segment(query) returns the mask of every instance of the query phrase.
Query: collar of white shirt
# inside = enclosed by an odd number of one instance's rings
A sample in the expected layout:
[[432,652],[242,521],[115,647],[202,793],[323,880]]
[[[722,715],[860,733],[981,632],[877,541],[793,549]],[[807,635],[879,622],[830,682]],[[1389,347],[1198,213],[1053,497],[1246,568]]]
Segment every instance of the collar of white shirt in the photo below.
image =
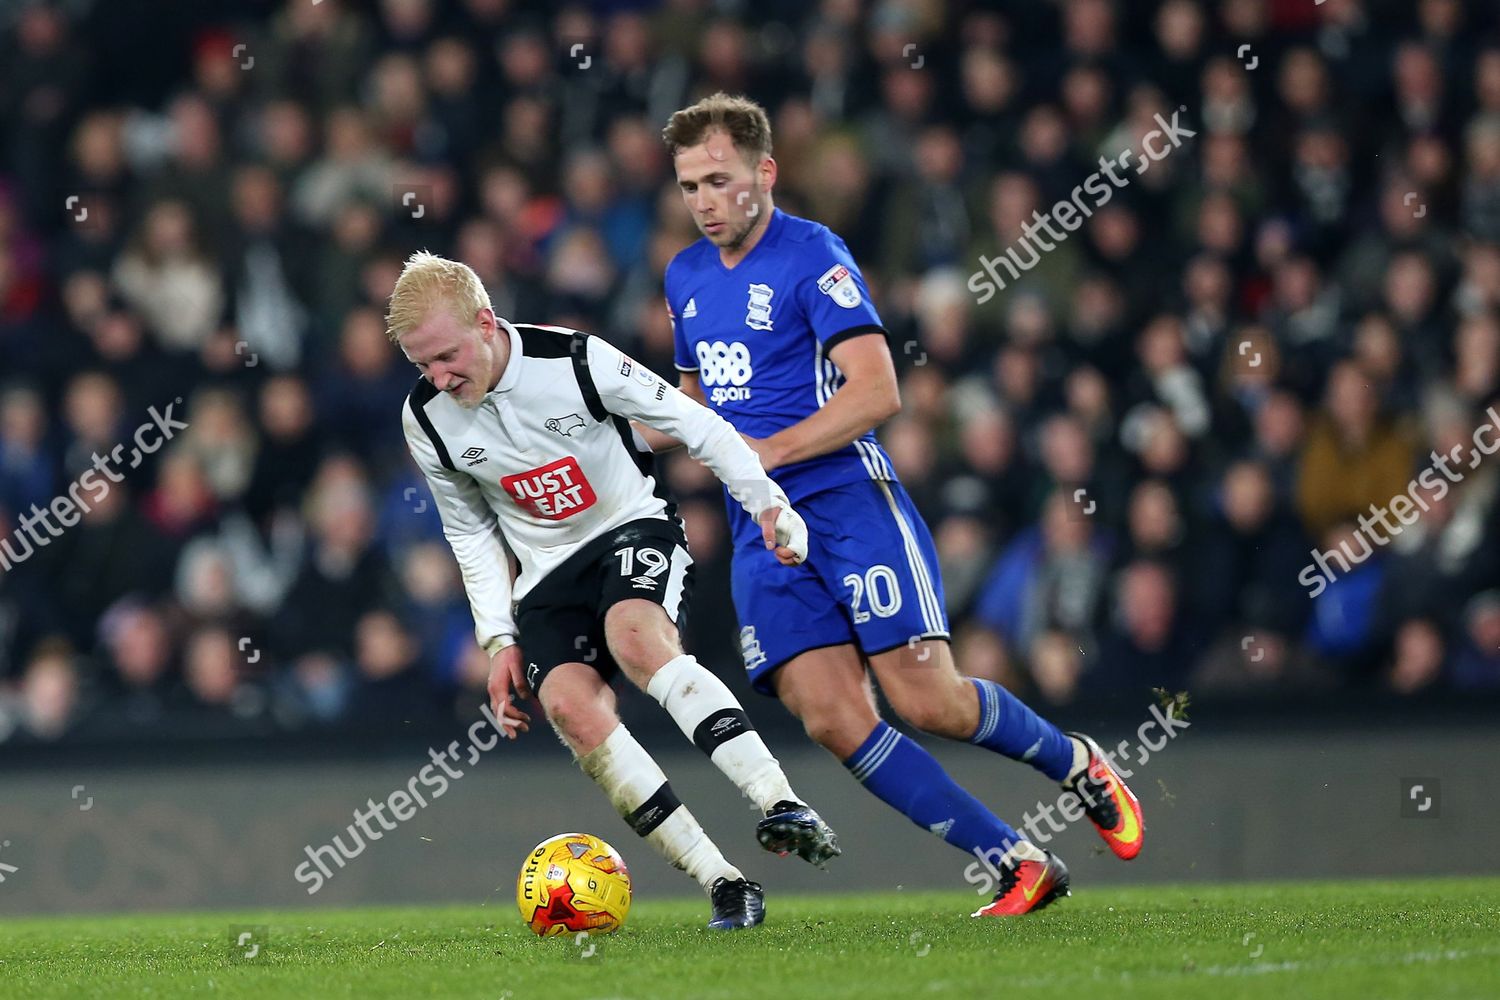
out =
[[487,397],[507,392],[515,387],[519,379],[520,369],[519,360],[522,355],[522,345],[520,335],[516,328],[506,320],[497,316],[497,322],[508,335],[510,344],[510,354],[503,372],[494,389],[487,393]]

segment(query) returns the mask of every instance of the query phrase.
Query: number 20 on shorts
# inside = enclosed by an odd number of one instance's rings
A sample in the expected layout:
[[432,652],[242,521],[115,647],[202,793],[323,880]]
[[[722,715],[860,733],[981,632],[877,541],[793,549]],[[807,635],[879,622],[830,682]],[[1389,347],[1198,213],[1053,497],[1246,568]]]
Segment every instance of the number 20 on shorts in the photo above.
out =
[[[853,590],[849,605],[854,624],[862,624],[869,621],[872,615],[882,618],[889,618],[900,610],[902,603],[898,577],[890,566],[878,564],[869,568],[863,576],[856,573],[847,574],[842,582]],[[862,608],[862,602],[868,597],[869,611]]]

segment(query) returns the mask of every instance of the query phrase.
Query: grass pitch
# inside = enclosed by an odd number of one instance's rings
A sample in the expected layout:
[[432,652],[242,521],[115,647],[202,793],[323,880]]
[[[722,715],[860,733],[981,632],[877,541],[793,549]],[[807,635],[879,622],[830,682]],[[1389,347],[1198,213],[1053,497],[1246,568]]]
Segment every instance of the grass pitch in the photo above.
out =
[[971,920],[966,914],[977,902],[961,893],[898,893],[770,899],[765,927],[727,934],[704,930],[707,901],[638,902],[621,934],[587,940],[534,938],[507,902],[478,907],[29,919],[0,923],[0,997],[470,997],[491,1000],[570,1000],[574,998],[776,998],[782,1000],[894,997],[1071,997],[1293,998],[1500,997],[1500,878],[1408,881],[1192,886],[1091,890],[1022,920]]

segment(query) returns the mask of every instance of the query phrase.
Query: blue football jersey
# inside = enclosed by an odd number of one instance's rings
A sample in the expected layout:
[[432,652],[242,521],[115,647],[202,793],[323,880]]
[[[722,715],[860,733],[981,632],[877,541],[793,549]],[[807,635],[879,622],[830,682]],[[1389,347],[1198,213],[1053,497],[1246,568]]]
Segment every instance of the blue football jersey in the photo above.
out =
[[[679,253],[665,269],[665,294],[674,329],[676,367],[683,372],[696,372],[709,405],[741,432],[762,439],[806,418],[822,407],[845,380],[828,355],[839,342],[857,335],[885,332],[860,272],[843,241],[824,225],[775,210],[760,241],[733,269],[725,267],[714,244],[704,237]],[[773,475],[792,501],[850,482],[896,479],[887,456],[872,431],[843,449],[774,470]]]

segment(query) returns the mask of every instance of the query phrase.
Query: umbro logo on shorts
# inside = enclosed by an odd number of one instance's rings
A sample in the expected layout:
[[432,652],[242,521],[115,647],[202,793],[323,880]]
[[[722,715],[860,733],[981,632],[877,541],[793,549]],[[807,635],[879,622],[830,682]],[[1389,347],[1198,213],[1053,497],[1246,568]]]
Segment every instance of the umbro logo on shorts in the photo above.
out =
[[656,587],[658,582],[657,578],[645,575],[640,575],[632,578],[631,582],[636,589],[652,589]]

